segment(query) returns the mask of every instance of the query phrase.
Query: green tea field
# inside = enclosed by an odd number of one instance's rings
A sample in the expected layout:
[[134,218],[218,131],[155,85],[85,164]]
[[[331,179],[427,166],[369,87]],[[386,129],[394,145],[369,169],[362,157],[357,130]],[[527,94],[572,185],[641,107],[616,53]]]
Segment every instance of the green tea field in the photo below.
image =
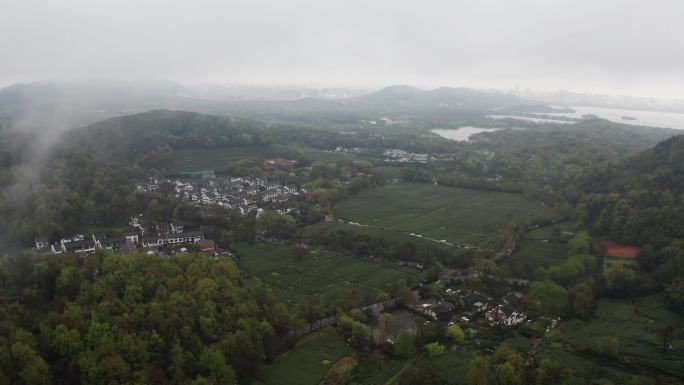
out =
[[339,203],[339,208],[344,219],[379,228],[418,234],[435,239],[484,247],[493,247],[504,229],[513,218],[526,215],[540,208],[538,204],[519,194],[483,191],[463,188],[414,183],[395,183],[372,190],[363,192]]
[[518,243],[516,251],[508,258],[503,262],[513,275],[525,278],[534,278],[534,273],[537,268],[547,268],[553,265],[559,264],[565,260],[567,251],[566,242],[574,233],[575,224],[569,220],[552,225],[539,227],[530,231],[525,234],[522,240]]
[[503,262],[513,275],[524,278],[534,278],[534,273],[536,269],[540,267],[547,268],[553,265],[561,264],[566,258],[566,244],[558,242],[543,242],[527,239],[523,239],[518,245],[517,250]]
[[[596,313],[596,317],[589,322],[574,320],[567,322],[544,339],[540,352],[544,356],[551,356],[566,361],[577,360],[579,366],[582,362],[591,363],[600,362],[595,354],[588,353],[597,349],[597,345],[602,337],[614,337],[618,342],[616,356],[630,369],[647,368],[654,373],[665,374],[681,378],[684,377],[684,315],[673,312],[665,308],[665,303],[659,295],[636,298],[633,304],[630,300],[619,300],[605,299],[600,301]],[[663,345],[664,339],[663,329],[674,328],[672,337],[668,337],[672,345],[672,350],[666,350]]]
[[340,289],[353,289],[364,303],[374,302],[380,293],[387,292],[398,280],[415,278],[418,273],[415,269],[405,268],[394,265],[373,262],[346,256],[337,256],[330,253],[318,252],[309,252],[298,256],[292,247],[262,243],[253,245],[238,245],[234,247],[239,259],[239,265],[246,277],[257,277],[275,290],[276,296],[287,303],[292,304],[311,296],[331,294]]
[[261,369],[253,385],[318,385],[335,362],[343,357],[353,354],[354,350],[345,344],[332,328],[326,328],[305,337],[296,344],[295,348],[276,358],[272,364]]
[[409,237],[404,231],[395,231],[388,229],[383,229],[376,227],[367,227],[357,226],[342,222],[326,222],[309,226],[304,229],[305,236],[314,236],[317,234],[326,234],[332,232],[341,230],[350,231],[373,238],[381,238],[392,243],[399,244],[407,240],[411,240],[417,245],[433,246],[449,248],[450,246],[437,243],[424,239],[416,237]]

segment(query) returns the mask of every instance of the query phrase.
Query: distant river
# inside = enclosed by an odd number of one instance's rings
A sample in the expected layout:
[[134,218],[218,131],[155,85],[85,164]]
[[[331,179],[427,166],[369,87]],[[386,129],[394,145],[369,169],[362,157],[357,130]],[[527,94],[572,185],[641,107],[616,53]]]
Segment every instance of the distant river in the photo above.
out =
[[445,138],[457,141],[469,141],[471,136],[483,132],[490,132],[500,130],[504,128],[482,128],[467,126],[464,127],[460,127],[456,129],[434,129],[430,131],[434,133]]
[[[544,114],[550,116],[559,116],[581,119],[583,115],[592,114],[604,119],[625,124],[646,126],[659,127],[678,129],[684,129],[684,114],[663,112],[610,108],[582,106],[571,106],[570,108],[577,112],[571,113],[564,112],[558,113],[550,113]],[[634,118],[636,119],[624,119],[624,117]]]

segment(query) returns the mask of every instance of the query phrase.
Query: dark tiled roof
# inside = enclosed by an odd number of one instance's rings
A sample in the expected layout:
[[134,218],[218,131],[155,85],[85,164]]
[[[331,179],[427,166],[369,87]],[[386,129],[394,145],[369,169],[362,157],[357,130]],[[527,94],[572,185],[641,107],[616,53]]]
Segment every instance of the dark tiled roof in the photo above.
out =
[[514,306],[509,304],[505,304],[507,305],[504,305],[499,308],[501,312],[508,316],[512,315],[515,312],[520,313],[523,311],[518,309]]
[[67,251],[83,249],[88,248],[93,248],[95,245],[94,241],[90,240],[83,240],[79,241],[75,241],[69,242],[64,244],[64,246]]
[[126,242],[126,238],[124,237],[109,237],[101,240],[101,242],[106,243],[124,243]]
[[433,312],[436,314],[443,314],[448,313],[454,310],[455,306],[452,304],[448,302],[442,302],[437,305],[433,308]]
[[518,303],[522,300],[521,296],[518,293],[512,292],[507,294],[507,295],[503,297],[503,300],[507,303],[514,305]]
[[466,305],[470,306],[478,302],[485,303],[489,302],[492,298],[480,292],[472,292],[467,294],[462,298]]

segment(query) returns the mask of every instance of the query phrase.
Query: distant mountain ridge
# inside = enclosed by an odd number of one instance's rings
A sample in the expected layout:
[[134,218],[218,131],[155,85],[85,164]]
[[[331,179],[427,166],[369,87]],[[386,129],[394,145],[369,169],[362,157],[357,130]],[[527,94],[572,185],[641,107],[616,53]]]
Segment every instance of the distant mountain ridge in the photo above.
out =
[[373,100],[377,100],[397,98],[418,98],[426,100],[438,101],[442,101],[475,97],[480,98],[487,98],[495,100],[517,103],[526,101],[519,97],[498,92],[483,91],[465,87],[440,87],[427,90],[408,85],[391,85],[366,95],[359,97],[362,99]]
[[293,89],[273,87],[234,88],[226,87],[188,87],[169,81],[128,82],[124,81],[83,81],[79,82],[40,82],[15,84],[0,90],[0,116],[12,117],[15,122],[21,122],[33,129],[53,128],[57,123],[61,127],[83,126],[112,117],[160,109],[184,110],[219,115],[240,116],[258,120],[314,123],[338,122],[353,123],[386,115],[399,117],[404,116],[420,116],[431,120],[476,119],[501,108],[514,108],[518,106],[533,106],[535,103],[513,96],[500,93],[464,88],[443,87],[427,90],[407,85],[394,85],[363,95],[353,90],[337,89]]
[[32,129],[55,126],[68,127],[90,124],[110,117],[163,108],[176,108],[189,107],[197,97],[192,91],[174,82],[164,81],[130,82],[126,81],[81,81],[77,82],[43,82],[19,83],[0,89],[0,116],[10,116],[17,122],[24,122]]

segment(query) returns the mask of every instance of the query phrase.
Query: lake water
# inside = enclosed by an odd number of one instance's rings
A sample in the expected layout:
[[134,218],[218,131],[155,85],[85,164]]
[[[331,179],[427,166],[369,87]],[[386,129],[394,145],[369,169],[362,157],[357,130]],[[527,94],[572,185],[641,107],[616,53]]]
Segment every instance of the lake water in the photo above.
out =
[[464,127],[460,127],[457,129],[434,129],[430,131],[434,133],[445,138],[457,141],[469,141],[471,136],[483,132],[490,132],[500,130],[504,128],[482,128],[476,127],[466,126]]
[[515,119],[529,121],[536,123],[544,123],[565,124],[575,124],[575,121],[570,121],[557,119],[553,119],[541,117],[522,116],[508,115],[488,115],[487,118],[498,120],[506,119],[510,118],[511,119]]
[[[592,114],[604,119],[620,123],[634,125],[660,127],[678,129],[684,129],[684,114],[652,111],[634,110],[612,108],[581,106],[571,106],[570,108],[577,112],[571,113],[564,112],[560,113],[550,113],[544,114],[550,116],[560,116],[581,119],[583,115]],[[629,117],[636,118],[636,120],[623,119],[623,117]]]

